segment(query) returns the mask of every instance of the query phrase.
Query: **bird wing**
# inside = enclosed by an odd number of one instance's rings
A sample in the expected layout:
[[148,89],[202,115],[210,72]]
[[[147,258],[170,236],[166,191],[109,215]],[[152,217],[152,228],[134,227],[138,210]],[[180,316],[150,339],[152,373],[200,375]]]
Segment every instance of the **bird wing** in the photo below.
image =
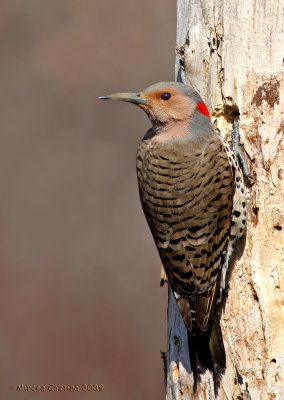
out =
[[[221,141],[216,138],[206,144],[206,149],[201,151],[197,146],[195,151],[185,148],[173,149],[149,147],[142,143],[137,155],[137,167],[140,197],[143,209],[148,223],[152,233],[171,287],[180,297],[178,301],[181,313],[189,330],[191,330],[192,323],[188,318],[195,318],[200,329],[206,330],[217,298],[219,279],[230,235],[230,219],[232,207],[233,189],[233,172]],[[188,313],[188,306],[191,311],[191,317]]]

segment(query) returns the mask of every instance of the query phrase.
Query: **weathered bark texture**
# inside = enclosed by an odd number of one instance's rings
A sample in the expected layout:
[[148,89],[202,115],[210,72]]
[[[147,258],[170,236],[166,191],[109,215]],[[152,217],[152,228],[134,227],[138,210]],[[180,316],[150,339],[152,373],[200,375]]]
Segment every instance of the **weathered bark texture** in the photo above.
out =
[[[177,54],[176,73],[183,66],[182,76],[184,81],[192,86],[201,94],[221,132],[228,138],[231,130],[232,114],[239,110],[241,138],[256,183],[248,190],[248,221],[246,245],[242,257],[235,263],[228,286],[228,298],[222,311],[221,324],[227,357],[227,368],[219,390],[219,399],[248,399],[253,400],[284,399],[284,239],[283,234],[284,216],[283,212],[284,194],[283,186],[284,172],[283,134],[284,130],[284,4],[283,0],[212,0],[177,0]],[[197,394],[193,397],[185,330],[174,300],[169,295],[167,400],[188,399],[214,399],[213,384],[209,373],[203,378]]]

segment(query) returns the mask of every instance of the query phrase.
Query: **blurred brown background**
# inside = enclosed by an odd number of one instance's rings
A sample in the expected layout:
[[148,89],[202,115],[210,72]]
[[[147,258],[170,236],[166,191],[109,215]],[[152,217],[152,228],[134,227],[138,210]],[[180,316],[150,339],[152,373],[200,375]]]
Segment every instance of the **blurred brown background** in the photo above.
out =
[[[150,125],[142,111],[130,104],[100,101],[97,96],[117,91],[139,91],[155,82],[173,79],[176,14],[174,0],[136,1],[96,0],[0,0],[0,46],[1,52],[0,75],[0,255],[1,267],[0,398],[5,400],[47,398],[58,399],[159,400],[163,398],[163,373],[159,350],[166,349],[166,322],[167,288],[159,289],[160,262],[139,203],[135,167],[136,146]],[[34,385],[104,383],[103,393],[19,393],[14,390],[21,383]]]

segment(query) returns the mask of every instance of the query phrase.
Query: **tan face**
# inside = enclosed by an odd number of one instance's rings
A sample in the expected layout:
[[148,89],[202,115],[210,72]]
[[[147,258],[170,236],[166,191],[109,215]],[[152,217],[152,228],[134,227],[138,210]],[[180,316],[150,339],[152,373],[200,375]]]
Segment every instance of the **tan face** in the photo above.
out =
[[140,92],[141,97],[150,100],[143,104],[139,104],[139,107],[143,109],[148,115],[151,120],[155,123],[159,123],[164,124],[179,121],[188,121],[189,118],[193,113],[196,108],[196,103],[188,97],[182,94],[176,90],[172,88],[165,88],[161,90],[155,90],[151,92],[147,93]]

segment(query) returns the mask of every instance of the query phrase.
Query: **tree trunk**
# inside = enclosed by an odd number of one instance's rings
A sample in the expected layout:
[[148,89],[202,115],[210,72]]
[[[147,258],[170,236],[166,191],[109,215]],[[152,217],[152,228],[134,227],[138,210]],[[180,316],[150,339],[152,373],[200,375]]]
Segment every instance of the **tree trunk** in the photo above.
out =
[[[228,139],[232,126],[232,114],[239,112],[241,139],[252,173],[256,179],[254,185],[248,189],[248,219],[246,245],[242,256],[234,265],[228,287],[228,297],[221,315],[221,325],[228,364],[219,391],[219,399],[248,399],[253,400],[284,399],[284,240],[282,228],[284,224],[283,203],[284,156],[283,147],[284,119],[284,73],[284,2],[280,0],[242,0],[177,0],[177,55],[176,70],[177,76],[197,90],[203,98],[223,135]],[[167,369],[167,400],[214,399],[213,381],[209,372],[203,377],[194,398],[193,393],[193,382],[187,348],[186,332],[173,297],[169,290]]]

